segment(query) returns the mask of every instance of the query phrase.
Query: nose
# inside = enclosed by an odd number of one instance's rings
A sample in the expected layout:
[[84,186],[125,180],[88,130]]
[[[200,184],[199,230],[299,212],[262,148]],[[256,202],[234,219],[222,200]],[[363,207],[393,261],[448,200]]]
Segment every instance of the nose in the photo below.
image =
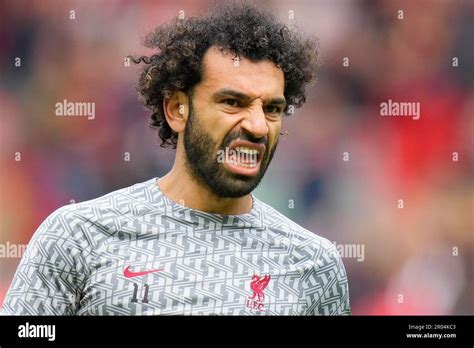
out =
[[265,114],[261,105],[257,105],[249,111],[248,115],[245,118],[241,123],[241,127],[248,133],[252,135],[253,137],[258,138],[263,138],[268,134],[269,130],[268,126],[266,121]]

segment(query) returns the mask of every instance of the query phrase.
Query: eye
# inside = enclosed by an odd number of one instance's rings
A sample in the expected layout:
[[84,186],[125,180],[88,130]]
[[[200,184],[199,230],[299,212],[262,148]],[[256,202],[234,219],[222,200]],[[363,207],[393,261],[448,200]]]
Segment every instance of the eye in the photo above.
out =
[[282,108],[276,105],[269,105],[265,107],[265,112],[267,113],[280,114],[282,112]]
[[229,106],[234,107],[240,107],[241,105],[241,104],[238,100],[234,99],[227,99],[223,100],[223,103]]

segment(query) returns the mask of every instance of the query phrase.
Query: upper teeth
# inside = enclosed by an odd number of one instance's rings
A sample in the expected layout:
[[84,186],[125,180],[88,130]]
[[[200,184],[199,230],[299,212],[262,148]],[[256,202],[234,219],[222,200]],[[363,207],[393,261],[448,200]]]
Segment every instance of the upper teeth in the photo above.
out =
[[258,154],[258,150],[249,148],[247,147],[242,146],[238,146],[237,148],[236,146],[236,150],[244,153],[250,155],[256,155]]

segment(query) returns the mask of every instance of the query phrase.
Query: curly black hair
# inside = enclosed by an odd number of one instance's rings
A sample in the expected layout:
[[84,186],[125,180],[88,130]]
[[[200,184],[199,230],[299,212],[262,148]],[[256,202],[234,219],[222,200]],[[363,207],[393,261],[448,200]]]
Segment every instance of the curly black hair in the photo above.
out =
[[148,56],[142,56],[138,58],[130,57],[133,63],[146,63],[140,74],[137,90],[145,107],[152,111],[150,127],[157,130],[162,142],[159,146],[176,148],[178,135],[168,126],[163,108],[163,99],[171,96],[174,91],[192,92],[192,88],[200,82],[202,74],[202,60],[207,50],[212,46],[219,47],[223,53],[231,53],[234,59],[246,58],[252,61],[270,60],[283,71],[285,80],[284,93],[287,103],[284,114],[290,115],[294,108],[300,107],[306,100],[305,87],[314,80],[319,64],[318,43],[316,38],[302,36],[279,21],[270,13],[247,2],[227,2],[216,6],[202,17],[192,17],[188,19],[176,19],[169,24],[160,26],[146,36],[144,46],[157,49],[158,53]]

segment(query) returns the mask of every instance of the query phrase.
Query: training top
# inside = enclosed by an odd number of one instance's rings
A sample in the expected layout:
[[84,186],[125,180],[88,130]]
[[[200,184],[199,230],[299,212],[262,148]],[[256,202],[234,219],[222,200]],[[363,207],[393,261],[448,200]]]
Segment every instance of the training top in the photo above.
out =
[[35,232],[19,265],[7,294],[0,314],[5,315],[350,315],[348,282],[344,266],[335,246],[326,239],[303,228],[252,195],[253,204],[250,212],[242,215],[220,215],[194,210],[174,202],[163,194],[154,178],[113,192],[95,199],[61,207],[48,216]]

